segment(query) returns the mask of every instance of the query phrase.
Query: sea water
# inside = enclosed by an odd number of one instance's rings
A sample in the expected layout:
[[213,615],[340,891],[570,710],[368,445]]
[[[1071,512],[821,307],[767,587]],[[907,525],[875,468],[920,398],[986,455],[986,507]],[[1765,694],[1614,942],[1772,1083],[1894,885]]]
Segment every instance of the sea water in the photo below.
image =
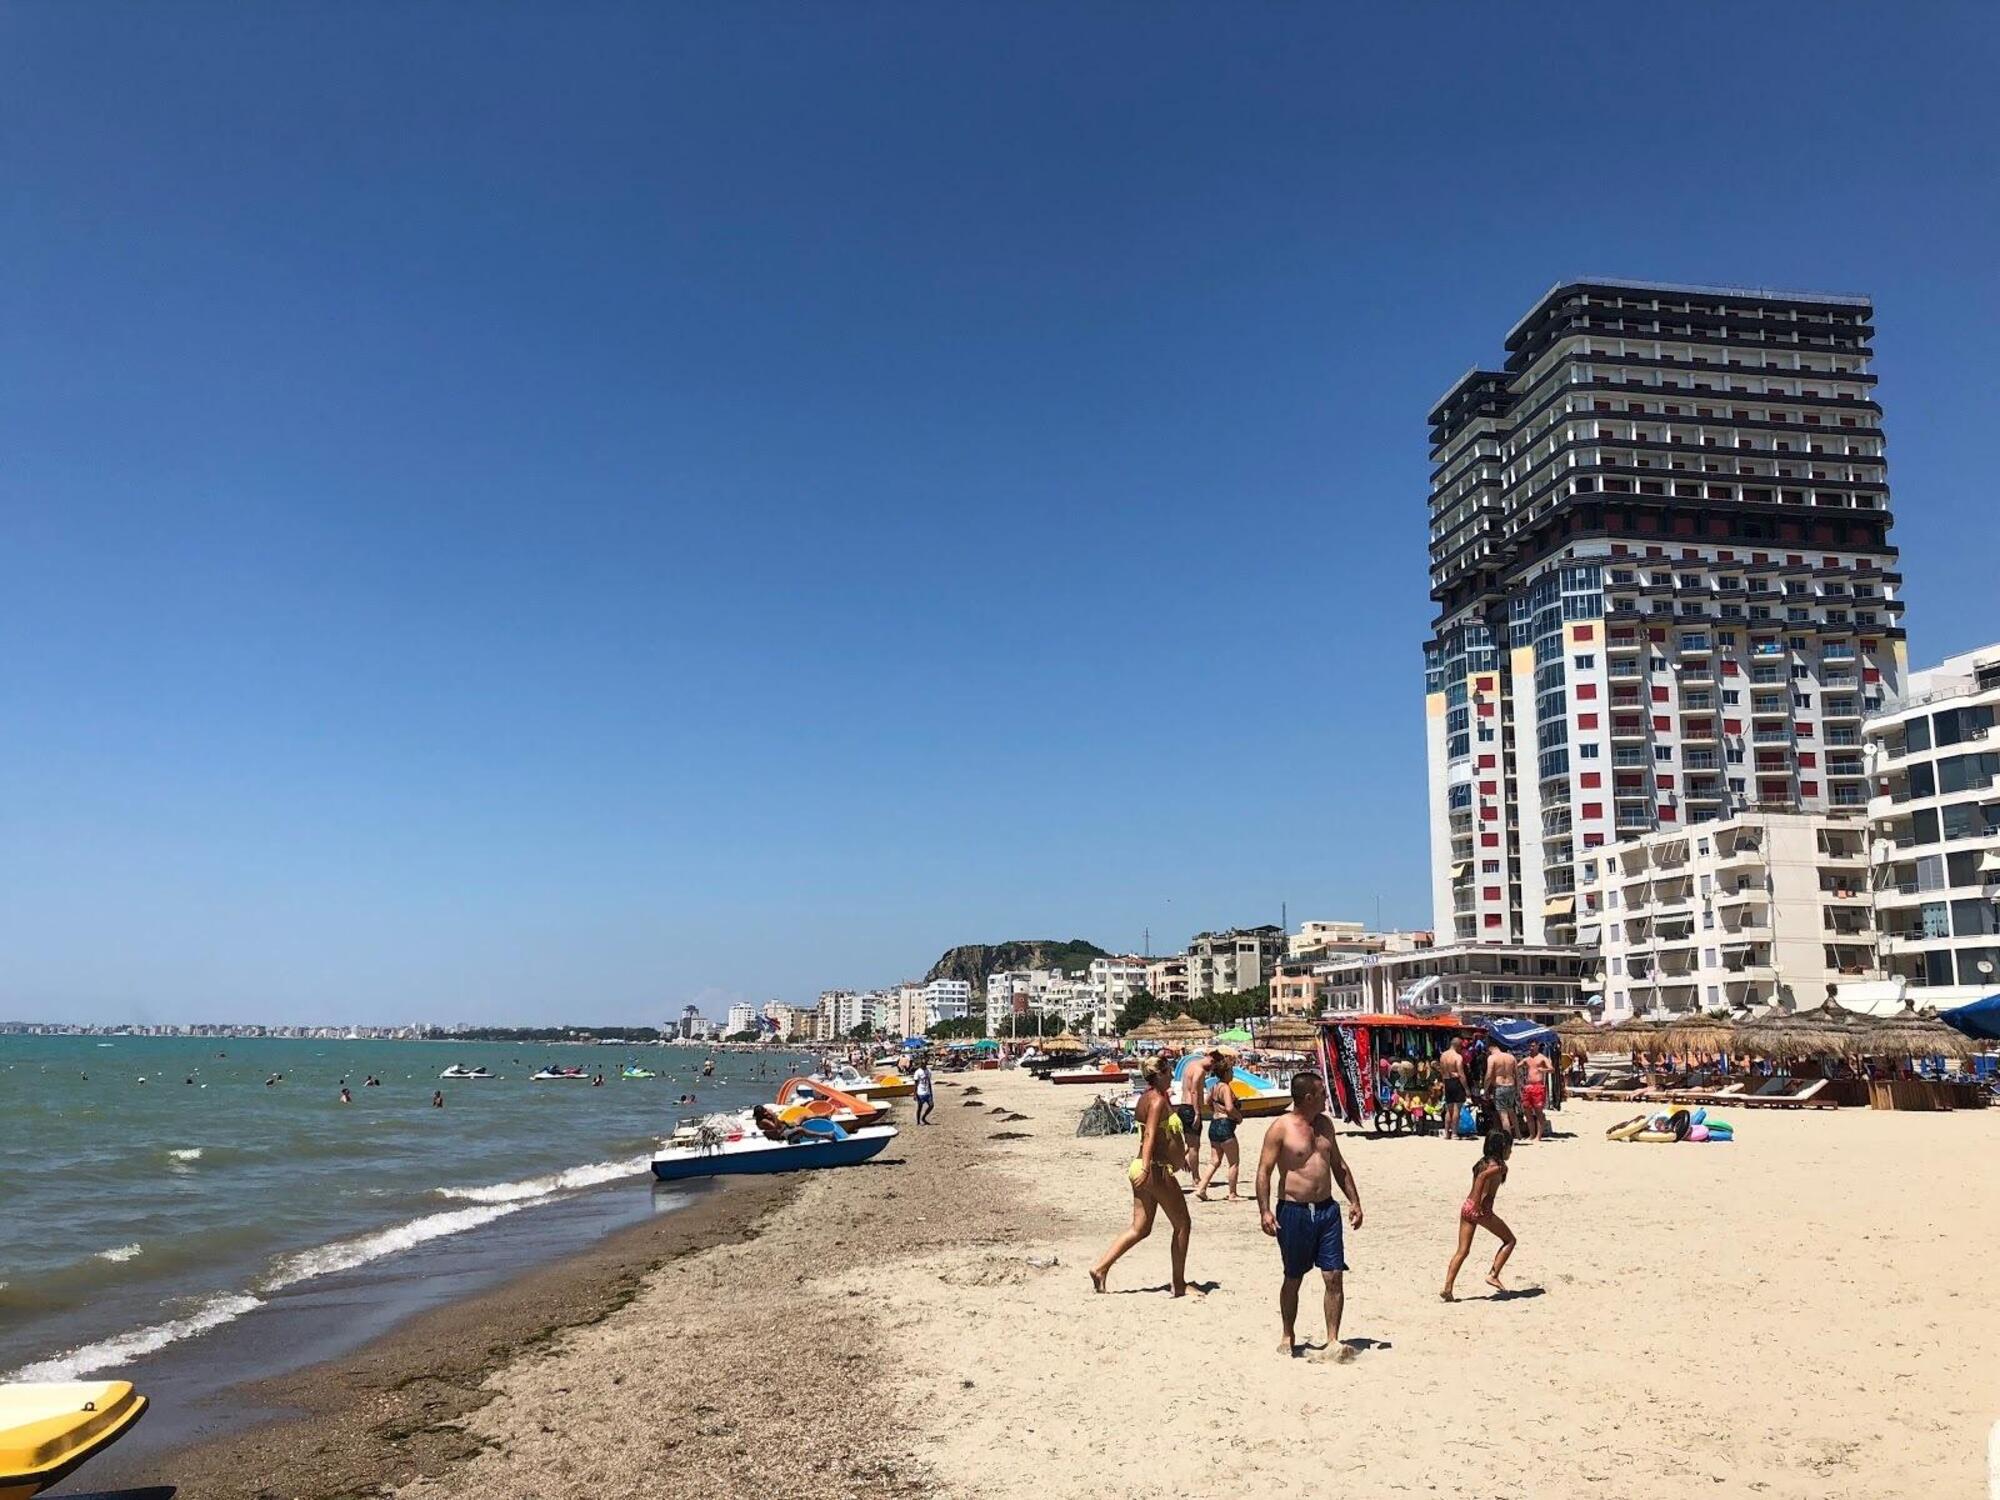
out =
[[[503,1232],[510,1216],[599,1192],[646,1192],[650,1154],[678,1118],[768,1100],[798,1058],[719,1054],[713,1078],[698,1077],[705,1054],[697,1048],[640,1048],[629,1055],[657,1079],[620,1079],[627,1053],[608,1047],[416,1042],[0,1035],[0,1379],[69,1379],[103,1373],[258,1312],[274,1295],[475,1231]],[[529,1082],[530,1073],[550,1062],[602,1071],[605,1082]],[[437,1077],[449,1065],[486,1066],[497,1079],[467,1083]]]

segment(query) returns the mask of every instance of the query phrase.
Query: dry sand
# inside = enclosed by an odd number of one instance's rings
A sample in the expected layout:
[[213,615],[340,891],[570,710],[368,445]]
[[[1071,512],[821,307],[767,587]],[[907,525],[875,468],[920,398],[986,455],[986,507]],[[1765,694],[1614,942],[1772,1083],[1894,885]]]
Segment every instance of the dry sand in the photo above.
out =
[[[1826,1497],[1984,1494],[1987,1429],[2000,1413],[2000,1299],[1991,1294],[1989,1256],[2000,1235],[2000,1114],[1737,1111],[1733,1146],[1611,1144],[1602,1134],[1625,1110],[1572,1103],[1558,1120],[1574,1137],[1519,1149],[1499,1206],[1522,1240],[1508,1275],[1519,1295],[1487,1301],[1482,1235],[1450,1306],[1437,1297],[1475,1147],[1342,1133],[1368,1216],[1348,1240],[1347,1365],[1277,1355],[1277,1255],[1249,1204],[1195,1204],[1191,1274],[1210,1294],[1177,1303],[1167,1298],[1165,1225],[1112,1273],[1113,1296],[1091,1295],[1085,1270],[1128,1215],[1122,1172],[1131,1140],[1074,1138],[1074,1117],[1092,1093],[990,1072],[941,1091],[936,1130],[905,1129],[898,1164],[812,1177],[749,1244],[710,1250],[663,1267],[626,1307],[497,1372],[463,1433],[485,1451],[407,1495],[580,1497],[945,1494],[1008,1500],[1271,1491],[1344,1494]],[[1299,1332],[1318,1342],[1318,1302],[1309,1284]],[[1244,1129],[1246,1196],[1263,1125]]]

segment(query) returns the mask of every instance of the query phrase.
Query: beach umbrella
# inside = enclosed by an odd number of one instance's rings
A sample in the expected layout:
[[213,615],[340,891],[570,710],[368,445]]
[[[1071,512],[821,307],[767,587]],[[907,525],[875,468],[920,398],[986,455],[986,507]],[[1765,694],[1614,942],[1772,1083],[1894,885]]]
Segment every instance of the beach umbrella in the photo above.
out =
[[1988,1041],[2000,1040],[2000,991],[1970,1003],[1939,1012],[1936,1019],[1968,1037]]
[[1310,1051],[1316,1046],[1319,1038],[1319,1024],[1311,1018],[1304,1016],[1283,1016],[1260,1022],[1257,1030],[1256,1045],[1273,1050]]
[[1072,1033],[1065,1031],[1056,1036],[1040,1040],[1037,1044],[1042,1052],[1052,1054],[1080,1054],[1088,1050],[1085,1044]]
[[1211,1043],[1213,1036],[1211,1028],[1186,1013],[1181,1013],[1163,1027],[1159,1034],[1159,1039],[1170,1044],[1186,1047],[1198,1046],[1205,1047]]
[[1214,1038],[1219,1042],[1241,1044],[1248,1044],[1252,1042],[1253,1038],[1250,1032],[1239,1027],[1218,1032]]

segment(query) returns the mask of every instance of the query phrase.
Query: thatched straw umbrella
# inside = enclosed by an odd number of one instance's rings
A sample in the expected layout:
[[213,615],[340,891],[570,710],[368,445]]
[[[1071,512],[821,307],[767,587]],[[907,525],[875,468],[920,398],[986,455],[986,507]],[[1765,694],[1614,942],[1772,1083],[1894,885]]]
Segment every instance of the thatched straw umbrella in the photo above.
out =
[[1978,1051],[1970,1041],[1942,1022],[1911,1010],[1885,1017],[1849,1010],[1832,1003],[1785,1018],[1797,1024],[1808,1038],[1815,1037],[1839,1046],[1840,1055],[1906,1062],[1934,1056],[1965,1058]]
[[1564,1052],[1588,1054],[1591,1050],[1601,1048],[1612,1040],[1611,1028],[1601,1027],[1581,1018],[1571,1018],[1557,1026],[1556,1031]]
[[1213,1029],[1184,1012],[1164,1024],[1157,1038],[1166,1044],[1186,1048],[1207,1047],[1213,1040]]
[[1907,1062],[1930,1057],[1964,1059],[1977,1055],[1980,1049],[1975,1042],[1935,1016],[1909,1013],[1874,1019],[1870,1044],[1873,1049],[1866,1055]]
[[1082,1040],[1066,1030],[1056,1036],[1040,1040],[1037,1045],[1042,1052],[1055,1055],[1080,1054],[1088,1050]]
[[1167,1029],[1167,1023],[1159,1017],[1152,1017],[1125,1033],[1125,1041],[1155,1041],[1163,1039]]
[[1307,1016],[1279,1016],[1260,1022],[1253,1029],[1256,1045],[1267,1050],[1304,1052],[1309,1053],[1318,1045],[1320,1031],[1317,1022]]

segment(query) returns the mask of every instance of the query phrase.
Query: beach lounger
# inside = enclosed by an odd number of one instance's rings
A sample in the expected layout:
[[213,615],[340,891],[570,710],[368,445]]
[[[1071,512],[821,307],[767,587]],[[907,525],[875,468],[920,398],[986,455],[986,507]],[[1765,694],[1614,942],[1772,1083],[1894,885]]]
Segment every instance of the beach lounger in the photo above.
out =
[[1751,1108],[1801,1108],[1809,1104],[1816,1108],[1835,1107],[1835,1100],[1818,1098],[1827,1085],[1826,1079],[1783,1079],[1774,1081],[1783,1085],[1778,1090],[1745,1096],[1740,1102]]

